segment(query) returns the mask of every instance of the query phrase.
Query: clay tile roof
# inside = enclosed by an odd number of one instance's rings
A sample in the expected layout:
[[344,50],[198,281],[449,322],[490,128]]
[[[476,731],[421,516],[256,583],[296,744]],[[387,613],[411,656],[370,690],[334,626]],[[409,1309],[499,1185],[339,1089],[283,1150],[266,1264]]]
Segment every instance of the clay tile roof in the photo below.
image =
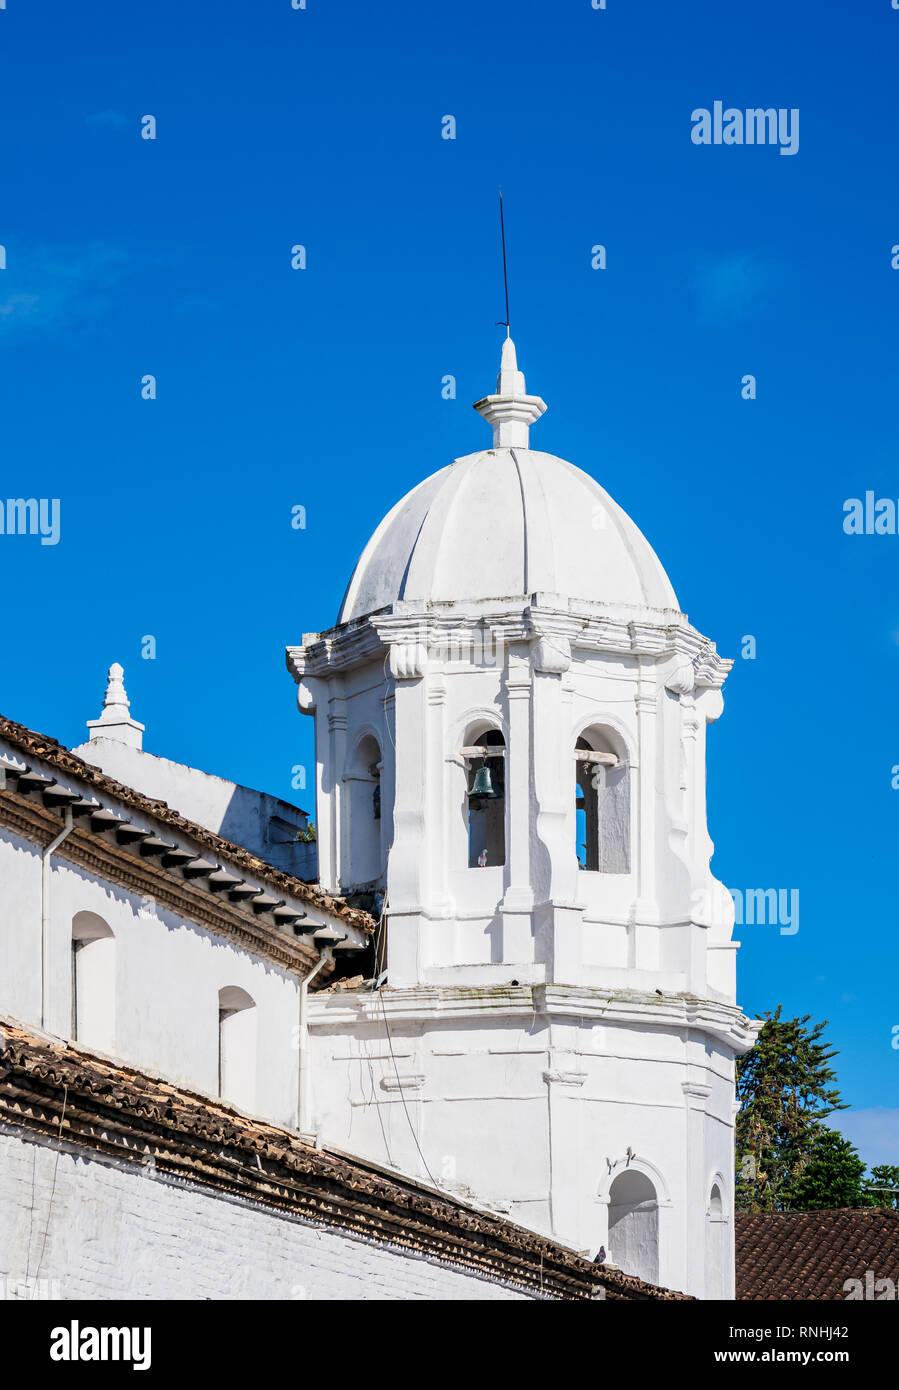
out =
[[183,817],[164,802],[150,798],[108,776],[67,749],[55,739],[35,732],[0,715],[0,736],[23,752],[146,815],[192,838],[224,861],[248,872],[279,890],[331,914],[369,935],[374,933],[376,925],[369,913],[348,906],[345,902],[320,888],[289,875],[260,859],[248,850]]
[[413,1256],[433,1258],[528,1288],[548,1298],[681,1301],[689,1297],[595,1264],[544,1237],[424,1185],[344,1154],[312,1147],[294,1133],[245,1116],[224,1104],[44,1035],[38,1036],[11,1020],[0,1018],[0,1120],[13,1127],[141,1165],[230,1194],[242,1196],[304,1219],[404,1249]]
[[867,1271],[871,1271],[874,1279],[899,1279],[899,1211],[871,1208],[863,1209],[825,1209],[808,1212],[783,1212],[737,1215],[735,1223],[736,1261],[736,1297],[745,1300],[787,1300],[791,1299],[846,1300],[848,1290],[844,1287],[848,1279],[860,1280],[864,1289]]

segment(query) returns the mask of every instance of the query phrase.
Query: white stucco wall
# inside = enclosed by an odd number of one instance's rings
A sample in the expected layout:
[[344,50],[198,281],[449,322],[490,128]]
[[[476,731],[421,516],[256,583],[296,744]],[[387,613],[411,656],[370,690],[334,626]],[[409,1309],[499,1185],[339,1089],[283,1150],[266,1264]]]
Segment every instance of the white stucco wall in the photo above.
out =
[[[608,1001],[591,1003],[588,991],[579,992],[584,1014],[547,1017],[526,1005],[515,1011],[498,991],[447,992],[435,998],[392,997],[389,988],[382,994],[390,1032],[389,1041],[380,1007],[358,996],[321,996],[311,1001],[310,1026],[314,1052],[312,1114],[322,1142],[447,1187],[593,1258],[601,1244],[610,1251],[610,1190],[615,1177],[631,1169],[651,1181],[658,1200],[658,1216],[643,1222],[658,1229],[657,1273],[638,1246],[624,1248],[619,1264],[627,1271],[703,1298],[733,1298],[733,1062],[725,1050],[687,1029],[607,1021]],[[725,1219],[709,1232],[708,1200],[716,1177],[723,1192]]]
[[24,1138],[21,1132],[0,1128],[0,1295],[30,1275],[52,1298],[80,1299],[485,1300],[533,1298],[530,1293],[391,1248],[282,1216],[255,1204],[108,1160],[100,1161],[81,1151],[61,1150],[54,1185],[55,1145]]
[[[72,920],[79,911],[95,913],[107,923],[114,937],[114,998],[105,1002],[111,1016],[111,1046],[96,1047],[119,1060],[213,1097],[218,1094],[219,990],[235,987],[246,992],[256,1003],[255,1102],[243,1108],[273,1123],[293,1128],[297,1120],[297,1064],[298,982],[294,976],[161,905],[99,878],[57,855],[52,858],[49,1017],[43,1021],[46,1031],[65,1039],[72,1037]],[[37,845],[0,827],[0,1013],[41,1028],[41,856]]]

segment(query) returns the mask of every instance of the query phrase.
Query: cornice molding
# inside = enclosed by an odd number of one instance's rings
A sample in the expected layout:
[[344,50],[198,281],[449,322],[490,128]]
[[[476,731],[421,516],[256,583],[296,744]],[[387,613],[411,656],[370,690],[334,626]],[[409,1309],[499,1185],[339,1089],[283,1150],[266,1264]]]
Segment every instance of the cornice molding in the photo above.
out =
[[393,989],[388,986],[378,992],[341,990],[340,994],[317,993],[309,998],[309,1026],[351,1026],[359,1021],[380,1018],[383,1011],[396,1022],[482,1020],[486,1015],[499,1020],[531,1020],[536,1013],[554,1018],[689,1031],[721,1040],[738,1055],[748,1050],[755,1040],[757,1028],[738,1006],[690,995],[656,994],[573,986],[539,984],[477,988],[433,986]]
[[635,610],[620,606],[560,600],[558,596],[537,594],[528,600],[488,601],[423,606],[405,602],[321,634],[315,634],[301,646],[287,648],[287,665],[296,679],[327,677],[389,653],[401,679],[414,679],[411,670],[422,670],[429,651],[442,655],[455,644],[476,647],[487,635],[499,648],[519,641],[536,644],[534,658],[537,669],[554,671],[565,665],[561,655],[575,648],[582,652],[648,658],[655,663],[672,658],[676,685],[684,689],[721,688],[733,663],[719,655],[713,642],[694,629],[685,615],[669,610]]

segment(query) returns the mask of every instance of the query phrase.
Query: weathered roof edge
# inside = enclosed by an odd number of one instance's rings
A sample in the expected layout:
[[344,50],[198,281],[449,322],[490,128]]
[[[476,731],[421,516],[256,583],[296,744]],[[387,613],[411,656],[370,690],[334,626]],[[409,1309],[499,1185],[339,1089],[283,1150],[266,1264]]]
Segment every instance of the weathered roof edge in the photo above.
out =
[[32,756],[115,797],[132,808],[188,835],[223,859],[250,872],[267,883],[345,921],[367,935],[374,934],[377,925],[368,913],[348,906],[343,900],[274,867],[244,848],[189,820],[163,802],[146,796],[135,789],[115,780],[62,745],[56,740],[0,715],[0,737]]
[[356,1237],[377,1241],[557,1299],[686,1300],[690,1296],[656,1287],[621,1272],[599,1266],[539,1235],[400,1176],[392,1178],[361,1160],[314,1148],[290,1132],[243,1116],[238,1112],[126,1066],[114,1064],[62,1043],[38,1037],[19,1025],[0,1021],[0,1119],[9,1125],[155,1169],[161,1173],[247,1198],[310,1222],[332,1226]]

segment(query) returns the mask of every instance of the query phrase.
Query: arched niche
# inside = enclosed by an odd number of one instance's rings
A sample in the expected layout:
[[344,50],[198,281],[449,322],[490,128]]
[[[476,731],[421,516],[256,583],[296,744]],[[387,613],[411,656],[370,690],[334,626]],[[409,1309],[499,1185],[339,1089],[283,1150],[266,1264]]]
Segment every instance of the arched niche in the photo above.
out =
[[583,871],[621,874],[630,872],[630,783],[627,751],[621,736],[608,726],[597,724],[586,728],[576,739],[574,752],[575,768],[575,806],[576,850],[579,866]]
[[609,1259],[625,1272],[653,1283],[659,1283],[659,1201],[655,1185],[646,1173],[629,1167],[616,1175],[609,1188]]
[[116,1009],[115,986],[115,939],[111,928],[104,918],[91,911],[79,911],[72,919],[71,942],[71,1033],[73,1040],[85,1047],[109,1053],[115,1051],[115,1013]]
[[223,1100],[244,1110],[253,1111],[256,1107],[257,1057],[257,1009],[254,999],[241,987],[229,986],[219,990],[218,999],[218,1090]]

